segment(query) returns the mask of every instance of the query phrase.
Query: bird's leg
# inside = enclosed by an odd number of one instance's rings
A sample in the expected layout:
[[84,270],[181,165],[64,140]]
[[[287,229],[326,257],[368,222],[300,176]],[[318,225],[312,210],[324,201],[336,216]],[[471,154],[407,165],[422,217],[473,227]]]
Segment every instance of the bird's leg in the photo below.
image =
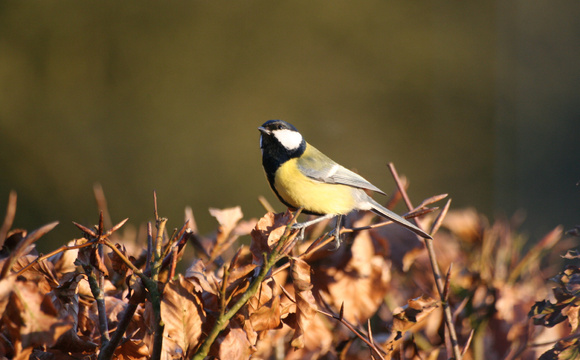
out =
[[339,249],[341,243],[340,230],[341,224],[343,219],[343,215],[338,215],[336,221],[336,225],[334,231],[334,233],[336,245],[334,250],[338,250],[338,247]]
[[300,229],[299,240],[302,240],[304,237],[305,228],[312,225],[320,222],[326,220],[330,219],[337,215],[333,214],[326,214],[328,215],[321,216],[315,219],[307,221],[300,223],[296,223],[292,225],[292,229]]

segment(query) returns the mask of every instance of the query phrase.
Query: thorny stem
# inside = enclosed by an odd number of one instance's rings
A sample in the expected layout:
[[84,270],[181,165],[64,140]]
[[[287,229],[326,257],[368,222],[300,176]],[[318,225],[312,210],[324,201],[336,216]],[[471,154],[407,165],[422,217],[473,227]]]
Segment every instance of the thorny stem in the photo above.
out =
[[[448,329],[452,345],[452,351],[454,359],[459,360],[463,359],[460,350],[449,304],[445,299],[445,285],[441,275],[440,269],[438,265],[432,239],[424,239],[428,253],[434,276],[437,289],[442,302],[444,313],[444,317],[447,329]],[[403,186],[393,163],[389,163],[388,166],[395,181],[398,189],[402,196],[409,210],[413,209],[412,204]]]
[[92,293],[97,305],[97,309],[99,321],[99,329],[101,336],[101,346],[106,345],[110,340],[108,332],[108,322],[107,320],[105,304],[103,288],[100,286],[99,281],[97,277],[96,271],[90,266],[86,266],[84,267]]
[[65,245],[45,255],[41,255],[21,269],[15,274],[18,276],[20,275],[29,269],[36,264],[53,256],[57,254],[65,251],[78,249],[90,246],[94,244],[97,241],[95,240],[78,245],[74,245],[70,246]]
[[[219,335],[225,328],[231,319],[257,292],[260,288],[262,283],[271,269],[279,259],[290,235],[291,231],[291,225],[293,221],[301,212],[300,208],[294,215],[287,225],[284,233],[279,240],[276,247],[268,254],[264,253],[264,263],[257,277],[252,282],[247,290],[233,306],[227,311],[220,309],[220,314],[214,326],[197,351],[192,358],[192,360],[202,360],[207,356],[212,345]],[[220,295],[225,298],[226,293]]]

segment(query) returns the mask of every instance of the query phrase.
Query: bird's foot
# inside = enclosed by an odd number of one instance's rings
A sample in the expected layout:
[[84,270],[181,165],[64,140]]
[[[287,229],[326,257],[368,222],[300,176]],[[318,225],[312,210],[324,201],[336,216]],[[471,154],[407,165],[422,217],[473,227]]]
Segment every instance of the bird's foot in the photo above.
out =
[[335,238],[335,247],[330,250],[334,251],[338,250],[341,244],[341,241],[340,230],[336,228],[329,232],[329,237],[334,236]]
[[298,242],[299,241],[302,241],[304,238],[305,234],[305,230],[306,226],[305,223],[296,223],[291,226],[292,231],[293,230],[300,230],[300,231],[296,238]]

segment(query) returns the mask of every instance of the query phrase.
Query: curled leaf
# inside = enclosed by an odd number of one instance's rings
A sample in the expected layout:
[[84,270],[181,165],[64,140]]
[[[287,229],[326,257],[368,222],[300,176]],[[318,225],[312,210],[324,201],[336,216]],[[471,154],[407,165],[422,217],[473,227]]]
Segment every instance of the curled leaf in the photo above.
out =
[[421,297],[409,300],[407,304],[399,311],[394,313],[393,317],[393,332],[402,333],[409,330],[414,326],[422,321],[438,307],[438,301],[428,296],[424,295]]
[[296,258],[292,258],[291,265],[292,276],[295,294],[296,306],[296,325],[295,332],[291,341],[291,345],[296,348],[303,348],[305,344],[304,336],[308,328],[316,313],[317,308],[314,297],[311,290],[313,286],[312,287],[310,276],[310,267],[305,261]]

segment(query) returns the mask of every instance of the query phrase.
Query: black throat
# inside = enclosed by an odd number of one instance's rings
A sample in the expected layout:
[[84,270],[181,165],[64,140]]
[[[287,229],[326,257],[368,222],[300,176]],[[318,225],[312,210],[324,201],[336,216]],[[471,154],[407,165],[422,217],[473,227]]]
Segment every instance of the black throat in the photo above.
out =
[[300,157],[306,149],[306,143],[304,139],[298,148],[293,150],[289,150],[279,143],[275,137],[271,135],[262,134],[262,164],[269,182],[274,191],[274,178],[276,172],[280,166],[290,159]]

